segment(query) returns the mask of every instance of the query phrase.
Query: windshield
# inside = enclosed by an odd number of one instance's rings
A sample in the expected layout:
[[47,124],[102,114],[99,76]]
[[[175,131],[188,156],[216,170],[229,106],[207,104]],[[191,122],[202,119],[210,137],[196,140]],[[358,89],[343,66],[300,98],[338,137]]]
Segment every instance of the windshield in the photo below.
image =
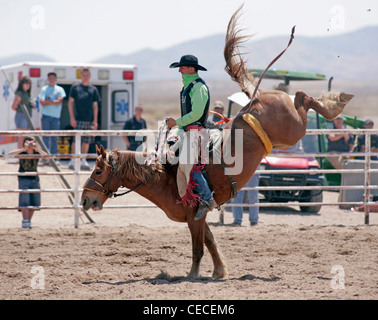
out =
[[[318,153],[322,150],[319,150],[319,142],[320,136],[318,135],[304,135],[306,136],[302,138],[304,146],[304,151],[307,153]],[[318,115],[314,112],[308,112],[307,121],[307,129],[319,129],[317,122]]]

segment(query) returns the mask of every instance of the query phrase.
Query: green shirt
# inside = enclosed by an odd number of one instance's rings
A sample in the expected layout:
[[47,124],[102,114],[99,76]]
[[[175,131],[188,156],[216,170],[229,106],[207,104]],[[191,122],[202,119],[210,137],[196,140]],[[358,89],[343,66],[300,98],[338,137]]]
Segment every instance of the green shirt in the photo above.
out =
[[24,105],[25,105],[28,111],[30,116],[32,115],[32,111],[31,98],[28,93],[22,90],[20,90],[16,92],[16,95],[20,96],[21,100],[17,107],[17,110],[15,111],[22,113],[22,109],[21,106]]
[[[194,85],[189,94],[191,99],[192,107],[192,111],[184,116],[177,119],[176,122],[179,127],[183,127],[200,119],[204,112],[209,96],[208,89],[203,83],[199,82]],[[199,78],[198,73],[191,75],[182,74],[183,80],[184,88],[186,88],[195,80]]]

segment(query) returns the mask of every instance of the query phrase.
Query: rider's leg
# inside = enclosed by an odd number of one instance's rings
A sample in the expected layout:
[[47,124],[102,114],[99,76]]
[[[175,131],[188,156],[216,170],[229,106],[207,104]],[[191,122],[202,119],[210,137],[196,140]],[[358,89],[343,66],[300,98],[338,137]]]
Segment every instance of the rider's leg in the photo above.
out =
[[201,202],[199,206],[199,208],[195,217],[195,220],[199,220],[206,215],[206,214],[209,210],[215,203],[209,186],[207,181],[201,172],[196,171],[198,170],[193,170],[193,178],[198,185],[196,186],[196,190],[200,196],[201,198]]
[[209,186],[207,181],[201,172],[196,171],[198,170],[193,170],[193,178],[198,185],[197,184],[196,189],[197,193],[201,196],[201,199],[208,199],[212,197],[212,194]]

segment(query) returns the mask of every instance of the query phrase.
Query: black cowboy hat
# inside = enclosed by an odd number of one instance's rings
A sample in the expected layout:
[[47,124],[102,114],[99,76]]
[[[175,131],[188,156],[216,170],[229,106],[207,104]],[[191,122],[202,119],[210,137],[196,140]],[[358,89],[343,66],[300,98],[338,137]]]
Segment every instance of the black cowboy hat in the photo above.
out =
[[198,58],[192,55],[185,55],[181,57],[180,62],[175,62],[170,65],[170,68],[175,68],[183,66],[192,67],[194,67],[198,69],[198,70],[207,71],[207,69],[198,64]]

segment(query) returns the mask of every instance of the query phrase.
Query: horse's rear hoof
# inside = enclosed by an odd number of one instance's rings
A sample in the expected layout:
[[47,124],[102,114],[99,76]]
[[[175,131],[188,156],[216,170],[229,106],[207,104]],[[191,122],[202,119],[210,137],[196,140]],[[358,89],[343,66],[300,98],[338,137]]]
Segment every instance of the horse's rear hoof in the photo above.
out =
[[354,96],[353,94],[349,94],[342,92],[341,92],[339,96],[340,102],[343,103],[347,104]]
[[327,93],[322,95],[320,98],[316,99],[327,111],[328,112],[323,115],[320,111],[316,110],[316,111],[322,114],[327,120],[331,120],[335,119],[338,115],[342,113],[343,110],[346,105],[354,96],[355,95],[344,93],[345,92],[337,93],[333,92],[329,92]]

